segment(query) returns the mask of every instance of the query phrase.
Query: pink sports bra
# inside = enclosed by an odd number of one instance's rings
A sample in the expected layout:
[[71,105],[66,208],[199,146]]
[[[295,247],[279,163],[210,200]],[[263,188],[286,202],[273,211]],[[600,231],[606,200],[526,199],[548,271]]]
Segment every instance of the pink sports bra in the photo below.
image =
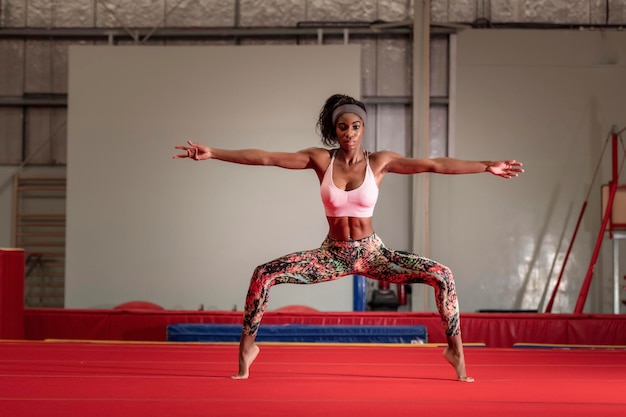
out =
[[374,175],[370,167],[368,154],[366,152],[366,169],[364,181],[359,187],[349,191],[343,190],[335,186],[332,179],[333,175],[333,168],[335,157],[335,152],[333,152],[331,160],[322,180],[320,190],[322,200],[325,210],[326,216],[331,217],[354,217],[361,218],[372,217],[377,200],[379,191]]

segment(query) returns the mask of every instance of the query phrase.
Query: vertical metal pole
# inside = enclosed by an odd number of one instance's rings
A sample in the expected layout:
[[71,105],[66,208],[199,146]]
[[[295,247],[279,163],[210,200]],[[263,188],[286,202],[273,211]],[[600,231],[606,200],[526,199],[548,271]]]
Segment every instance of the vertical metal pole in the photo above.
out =
[[13,181],[13,199],[12,212],[13,216],[12,229],[12,247],[17,249],[18,243],[18,237],[19,225],[20,215],[19,217],[20,207],[19,200],[20,196],[20,192],[19,187],[20,187],[19,178],[19,173],[15,171]]
[[617,130],[615,126],[612,129],[612,179],[617,187],[619,180],[619,172],[617,152],[618,152],[618,139]]
[[398,302],[400,306],[403,306],[407,304],[407,299],[405,285],[400,283],[401,284],[396,284],[397,290],[397,294]]
[[[428,158],[430,154],[429,139],[430,135],[429,120],[429,86],[430,24],[430,0],[415,0],[414,5],[413,44],[413,71],[412,76],[413,80],[412,143],[412,157]],[[412,234],[411,238],[413,251],[427,257],[429,256],[429,174],[412,175],[412,217],[411,222]],[[423,288],[423,310],[429,310],[429,289]],[[413,305],[418,305],[416,301]]]
[[551,297],[547,306],[545,312],[550,313],[552,310],[556,295],[558,291],[571,251],[579,229],[581,222],[587,206],[587,201],[585,201],[583,205],[576,224],[573,235],[571,240],[562,265],[560,273],[552,293]]
[[359,275],[353,275],[353,311],[366,311],[366,277]]
[[613,290],[613,314],[619,314],[619,300],[620,296],[619,285],[619,240],[621,236],[614,235],[613,238]]

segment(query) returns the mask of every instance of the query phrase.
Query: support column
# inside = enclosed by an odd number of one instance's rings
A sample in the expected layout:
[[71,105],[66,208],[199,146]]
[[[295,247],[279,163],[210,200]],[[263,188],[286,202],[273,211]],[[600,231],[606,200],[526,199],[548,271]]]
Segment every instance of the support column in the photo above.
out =
[[[430,102],[429,98],[430,48],[430,0],[414,0],[413,46],[413,75],[412,147],[412,157],[428,158],[430,154],[430,138],[429,115]],[[411,239],[413,251],[428,258],[430,249],[429,226],[429,206],[430,202],[429,195],[429,175],[412,175],[412,234]],[[423,310],[428,310],[429,299],[427,289],[424,287],[422,301],[414,302],[414,306],[423,305]]]

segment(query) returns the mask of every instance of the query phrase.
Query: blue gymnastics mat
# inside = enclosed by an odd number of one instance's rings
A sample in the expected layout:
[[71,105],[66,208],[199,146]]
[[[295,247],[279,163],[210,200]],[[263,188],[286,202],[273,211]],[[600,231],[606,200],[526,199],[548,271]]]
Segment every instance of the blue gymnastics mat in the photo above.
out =
[[[261,325],[255,341],[260,342],[314,342],[337,343],[395,343],[399,344],[416,343],[427,343],[427,326],[414,325],[410,326],[351,325],[305,325],[285,324],[283,325]],[[241,325],[226,324],[182,323],[167,325],[167,341],[186,342],[238,342],[241,335]]]

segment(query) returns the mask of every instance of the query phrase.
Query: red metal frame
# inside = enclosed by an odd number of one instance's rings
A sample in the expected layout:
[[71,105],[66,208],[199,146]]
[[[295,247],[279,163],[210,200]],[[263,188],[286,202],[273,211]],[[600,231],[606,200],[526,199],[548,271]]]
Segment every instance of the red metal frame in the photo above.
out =
[[573,236],[565,256],[563,264],[561,270],[550,299],[545,311],[546,313],[550,313],[552,310],[553,304],[565,270],[565,267],[568,261],[574,241],[575,241],[583,216],[586,210],[587,205],[587,201],[585,201],[582,208],[577,221],[574,231]]
[[[626,225],[613,223],[612,220],[612,209],[617,188],[623,188],[618,185],[619,179],[618,156],[617,158],[619,132],[614,128],[611,134],[612,150],[612,179],[609,183],[609,193],[600,229],[585,278],[580,291],[574,311],[575,314],[581,314],[583,311],[601,246],[608,226],[608,230],[612,237],[612,231],[616,228],[622,228]],[[568,249],[557,281],[546,309],[546,313],[550,313],[552,309],[557,292],[562,279],[565,268],[571,252],[571,250],[587,206],[587,200],[583,205],[575,227],[573,236]]]
[[[618,136],[617,132],[613,132],[611,136],[612,146],[612,179],[609,184],[609,194],[604,214],[594,249],[587,272],[580,291],[574,311],[575,315],[583,313],[584,306],[586,301],[598,256],[609,222],[612,216],[612,211],[615,194],[618,187],[619,178],[617,153],[618,147]],[[611,233],[615,225],[611,222],[609,230]]]

